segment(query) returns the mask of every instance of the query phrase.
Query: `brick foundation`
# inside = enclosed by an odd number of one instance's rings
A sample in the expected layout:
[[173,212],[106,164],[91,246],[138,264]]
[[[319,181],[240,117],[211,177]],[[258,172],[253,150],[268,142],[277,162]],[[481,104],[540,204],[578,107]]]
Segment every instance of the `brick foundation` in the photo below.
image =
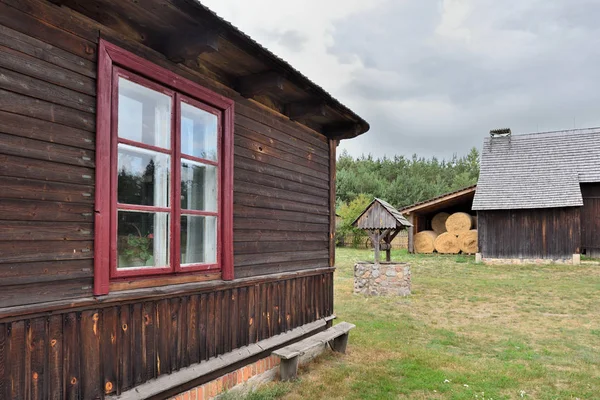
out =
[[557,264],[580,265],[580,254],[574,254],[571,258],[561,259],[539,259],[541,258],[533,259],[525,259],[527,258],[519,259],[511,259],[489,258],[481,258],[481,262],[485,264],[496,265],[508,264],[525,265],[532,265]]
[[393,295],[406,296],[410,294],[411,288],[411,278],[410,265],[407,263],[364,263],[358,262],[354,268],[354,293],[368,295]]
[[261,380],[260,377],[264,375],[269,375],[262,380],[270,380],[276,375],[278,367],[280,363],[280,359],[275,356],[269,356],[218,378],[173,397],[169,400],[205,400],[212,399],[226,391],[231,389],[239,385],[246,384],[252,380]]

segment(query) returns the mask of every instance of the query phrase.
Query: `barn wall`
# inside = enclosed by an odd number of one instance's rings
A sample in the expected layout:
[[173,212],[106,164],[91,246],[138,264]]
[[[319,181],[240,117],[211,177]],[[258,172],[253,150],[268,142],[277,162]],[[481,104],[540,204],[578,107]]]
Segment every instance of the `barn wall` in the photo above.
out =
[[581,210],[581,244],[582,250],[585,254],[597,257],[600,253],[600,183],[585,183],[580,185],[584,204]]
[[508,210],[478,211],[478,220],[479,245],[483,258],[528,259],[567,259],[580,252],[580,208],[576,207],[563,208],[536,209],[526,210]]
[[173,64],[157,53],[67,8],[36,0],[3,0],[0,4],[0,186],[0,307],[91,296],[93,280],[93,245],[96,78],[97,43],[100,36],[170,70],[235,100],[234,245],[236,278],[329,266],[329,178],[330,148],[325,137],[243,98],[230,89],[185,66]]

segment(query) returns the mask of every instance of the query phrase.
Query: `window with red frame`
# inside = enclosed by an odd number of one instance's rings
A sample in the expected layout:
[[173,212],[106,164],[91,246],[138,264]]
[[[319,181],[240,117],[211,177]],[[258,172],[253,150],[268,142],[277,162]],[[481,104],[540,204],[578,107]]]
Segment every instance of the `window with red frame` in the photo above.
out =
[[[139,277],[161,274],[222,270],[222,246],[231,247],[231,193],[224,193],[225,186],[231,192],[232,171],[231,148],[231,118],[232,102],[110,44],[103,42],[100,49],[108,60],[101,60],[99,76],[99,112],[108,112],[110,117],[98,115],[105,120],[99,123],[97,151],[110,154],[100,154],[97,159],[97,189],[108,183],[109,190],[97,190],[96,244],[95,278],[99,283],[94,285],[96,294],[108,293],[108,279]],[[228,264],[227,275],[232,279],[232,266]],[[107,238],[109,250],[101,248]],[[108,227],[109,233],[97,231]],[[108,258],[108,266],[101,261]],[[226,113],[222,105],[229,106]]]

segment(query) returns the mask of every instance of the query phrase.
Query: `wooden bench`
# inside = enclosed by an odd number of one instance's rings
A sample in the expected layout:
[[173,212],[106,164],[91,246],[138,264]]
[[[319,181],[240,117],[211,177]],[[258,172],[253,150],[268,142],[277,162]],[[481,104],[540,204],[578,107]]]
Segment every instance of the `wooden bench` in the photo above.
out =
[[345,354],[350,330],[356,327],[355,325],[347,322],[342,322],[324,331],[318,333],[303,340],[272,352],[272,354],[281,358],[280,369],[280,376],[282,381],[287,381],[295,379],[297,375],[299,357],[318,346],[323,345],[328,343],[334,351]]

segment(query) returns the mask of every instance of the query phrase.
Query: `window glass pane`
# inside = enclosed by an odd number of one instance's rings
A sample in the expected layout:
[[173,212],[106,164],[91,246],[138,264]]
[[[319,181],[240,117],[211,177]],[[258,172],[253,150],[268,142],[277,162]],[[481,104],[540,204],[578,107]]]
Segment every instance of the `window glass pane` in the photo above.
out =
[[181,184],[181,208],[185,209],[209,211],[217,211],[217,168],[213,166],[194,162],[182,159]]
[[171,117],[172,97],[127,80],[119,76],[118,126],[118,136],[122,138],[140,142],[145,144],[170,149]]
[[190,156],[217,161],[217,143],[218,119],[216,115],[210,113],[183,102],[181,104],[181,152]]
[[139,267],[163,267],[169,265],[169,213],[160,213],[125,211],[118,210],[118,217],[117,247],[118,255],[118,269],[123,269]]
[[155,206],[156,207],[169,207],[169,194],[170,156],[166,154],[156,152],[123,144],[118,144],[118,187],[117,192],[118,202],[126,204]]
[[181,264],[216,264],[217,244],[217,226],[216,224],[217,218],[212,216],[199,216],[181,215]]

